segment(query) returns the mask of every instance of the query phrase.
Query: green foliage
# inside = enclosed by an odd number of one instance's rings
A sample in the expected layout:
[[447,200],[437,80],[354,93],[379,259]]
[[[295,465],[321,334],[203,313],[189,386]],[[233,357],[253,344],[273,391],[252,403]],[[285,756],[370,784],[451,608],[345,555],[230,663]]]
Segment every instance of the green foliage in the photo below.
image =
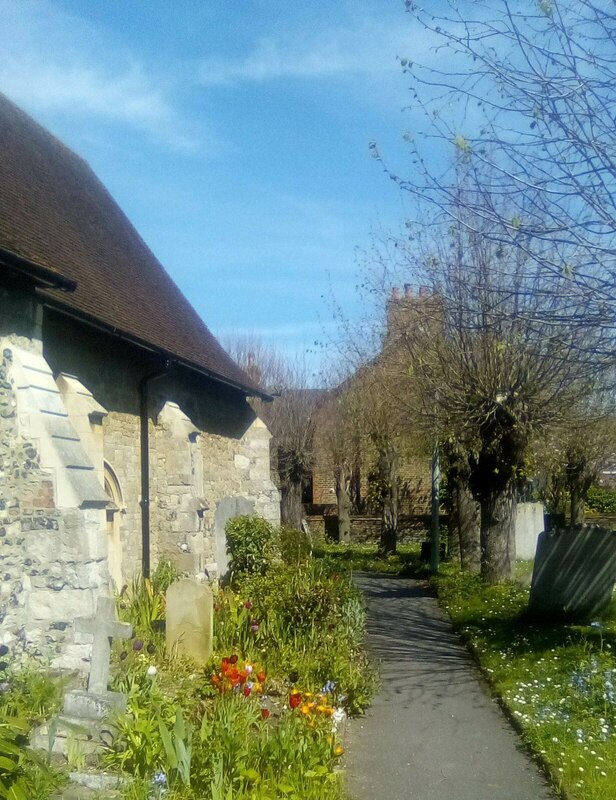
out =
[[57,788],[61,781],[58,775],[25,747],[31,727],[58,711],[61,686],[59,681],[55,681],[44,671],[29,665],[19,670],[10,667],[2,672],[3,684],[0,694],[0,800],[29,800],[34,797],[44,800]]
[[227,695],[203,717],[196,758],[199,763],[194,785],[210,790],[212,798],[240,800],[251,798],[298,798],[331,800],[342,797],[338,777],[333,771],[336,762],[332,738],[317,727],[312,727],[297,714],[285,713],[274,726],[262,720],[258,703],[245,703],[239,695]]
[[309,558],[312,552],[312,545],[309,537],[305,532],[292,527],[282,525],[279,530],[279,545],[281,558],[286,565],[295,565],[305,563]]
[[133,626],[133,630],[136,635],[147,638],[156,632],[156,623],[161,622],[165,617],[165,596],[163,591],[158,590],[153,581],[138,575],[133,578],[130,587],[125,587],[117,600],[118,617],[122,620],[128,622]]
[[27,778],[23,752],[27,739],[28,725],[25,720],[14,717],[0,718],[0,799],[5,800],[28,800],[30,796],[30,786]]
[[175,727],[176,711],[174,702],[160,690],[157,681],[148,675],[145,666],[140,668],[132,670],[124,677],[122,689],[127,692],[127,711],[115,720],[116,736],[112,745],[104,756],[104,763],[107,768],[114,770],[120,770],[144,779],[155,771],[169,766],[161,727]]
[[192,739],[193,735],[192,727],[185,722],[181,707],[176,713],[172,732],[168,729],[163,720],[159,718],[159,728],[166,756],[166,763],[168,764],[172,783],[175,776],[179,778],[184,786],[190,786],[191,780]]
[[589,489],[586,501],[586,508],[590,511],[606,514],[616,514],[616,490],[603,487],[594,486]]
[[172,562],[168,561],[160,561],[157,566],[151,577],[151,581],[155,592],[164,595],[171,584],[180,578],[182,574]]
[[230,556],[229,568],[234,580],[238,580],[244,575],[264,575],[267,571],[277,556],[277,548],[276,533],[273,527],[261,517],[255,516],[238,516],[228,521],[225,527],[227,542],[227,549]]
[[63,680],[56,678],[52,678],[48,672],[31,664],[27,664],[17,669],[9,668],[5,671],[3,679],[6,684],[6,689],[0,693],[0,715],[24,718],[30,726],[49,718],[59,710],[60,702],[63,689]]

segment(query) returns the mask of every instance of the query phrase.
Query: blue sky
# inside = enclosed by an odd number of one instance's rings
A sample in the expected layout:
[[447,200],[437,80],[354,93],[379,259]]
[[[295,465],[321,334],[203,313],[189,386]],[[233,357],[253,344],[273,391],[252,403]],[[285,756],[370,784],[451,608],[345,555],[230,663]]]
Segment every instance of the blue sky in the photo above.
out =
[[352,315],[356,312],[356,249],[368,246],[371,227],[397,227],[404,216],[406,202],[367,149],[372,139],[400,169],[410,168],[401,137],[413,119],[401,110],[411,97],[395,56],[415,58],[425,46],[400,0],[314,0],[308,4],[281,0],[129,0],[0,0],[0,89],[87,160],[215,334],[252,331],[286,351],[300,350],[326,335],[331,324],[328,306],[331,295]]

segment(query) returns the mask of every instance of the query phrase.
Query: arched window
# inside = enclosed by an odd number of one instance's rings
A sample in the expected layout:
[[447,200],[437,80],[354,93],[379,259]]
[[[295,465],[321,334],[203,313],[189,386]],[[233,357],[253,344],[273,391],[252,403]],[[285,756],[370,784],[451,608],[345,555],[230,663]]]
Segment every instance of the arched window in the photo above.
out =
[[121,515],[124,510],[124,501],[120,483],[115,472],[109,463],[104,461],[104,490],[111,501],[106,510],[107,524],[108,564],[110,576],[117,590],[121,590],[123,583],[122,562]]

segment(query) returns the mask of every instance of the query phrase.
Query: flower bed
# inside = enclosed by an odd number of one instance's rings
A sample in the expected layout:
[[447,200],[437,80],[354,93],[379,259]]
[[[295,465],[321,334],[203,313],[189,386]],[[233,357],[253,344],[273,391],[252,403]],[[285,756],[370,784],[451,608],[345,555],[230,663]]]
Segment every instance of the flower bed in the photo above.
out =
[[205,668],[198,669],[192,662],[166,658],[159,621],[164,615],[164,591],[173,574],[156,575],[151,582],[137,582],[119,602],[120,614],[136,626],[136,637],[129,646],[116,644],[113,688],[128,695],[128,712],[117,720],[118,737],[103,759],[105,767],[137,777],[125,796],[134,800],[162,797],[186,800],[206,797],[221,800],[284,798],[335,800],[343,796],[340,766],[347,714],[360,712],[368,703],[376,678],[363,652],[364,616],[362,600],[352,585],[335,567],[315,561],[304,553],[299,560],[287,565],[274,555],[265,565],[253,558],[259,569],[239,573],[233,585],[218,590],[214,604],[214,655]]

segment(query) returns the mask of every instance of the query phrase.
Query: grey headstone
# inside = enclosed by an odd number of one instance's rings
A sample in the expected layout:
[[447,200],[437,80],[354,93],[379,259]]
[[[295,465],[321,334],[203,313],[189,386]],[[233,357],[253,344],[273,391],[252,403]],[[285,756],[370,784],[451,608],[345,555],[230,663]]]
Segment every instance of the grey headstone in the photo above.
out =
[[584,620],[599,614],[610,603],[616,579],[616,533],[596,526],[574,526],[576,527],[543,532],[539,536],[532,580],[530,599],[530,611],[538,616]]
[[186,578],[175,582],[168,588],[166,595],[166,646],[168,655],[184,655],[190,657],[200,665],[204,665],[212,655],[213,639],[213,596],[210,587],[193,579]]
[[229,557],[227,551],[227,546],[225,530],[226,523],[231,519],[238,516],[251,515],[255,513],[254,503],[243,497],[239,496],[237,497],[225,497],[217,504],[214,521],[215,547],[215,552],[219,577],[223,576],[227,573],[229,566]]
[[130,638],[132,631],[131,625],[119,622],[116,617],[115,602],[112,597],[99,596],[97,600],[96,613],[94,617],[80,617],[75,620],[75,631],[92,635],[93,641],[90,671],[88,683],[88,692],[99,696],[106,694],[109,680],[111,649],[111,642],[113,638]]

